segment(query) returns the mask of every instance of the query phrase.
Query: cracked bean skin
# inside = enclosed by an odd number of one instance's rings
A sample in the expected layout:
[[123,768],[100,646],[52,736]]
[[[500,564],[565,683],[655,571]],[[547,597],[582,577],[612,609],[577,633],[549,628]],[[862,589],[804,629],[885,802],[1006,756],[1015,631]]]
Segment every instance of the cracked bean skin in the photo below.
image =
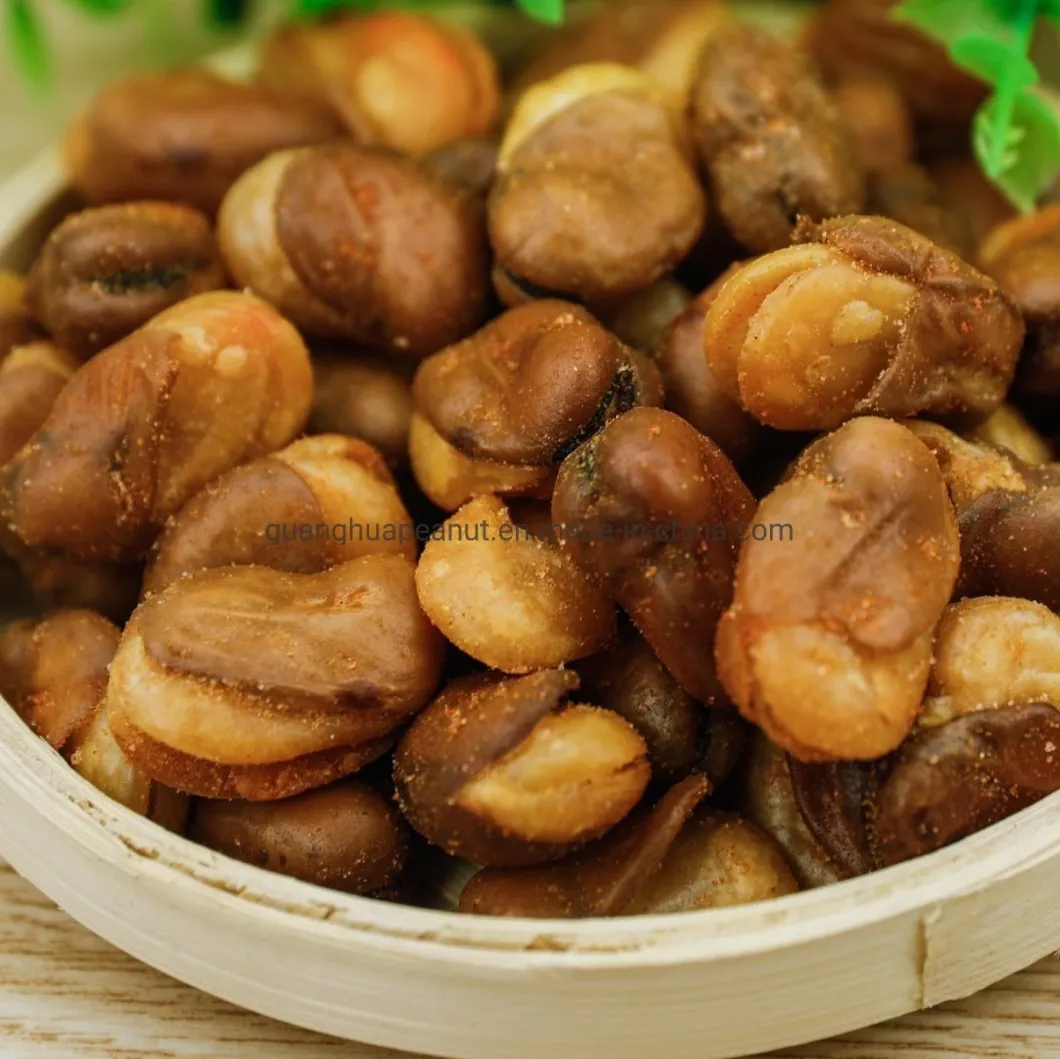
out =
[[859,212],[865,203],[864,173],[848,130],[807,56],[761,29],[735,23],[713,34],[703,49],[691,93],[692,124],[699,155],[719,211],[732,235],[748,250],[761,254],[788,246],[798,217],[818,219]]
[[[257,565],[294,573],[315,573],[369,554],[401,554],[413,562],[417,556],[412,521],[381,454],[365,442],[338,435],[322,435],[301,439],[272,455],[247,463],[220,477],[195,496],[168,523],[154,544],[144,580],[144,594],[159,591],[183,576],[200,570],[239,565]],[[315,528],[309,540],[294,529],[307,525]],[[327,535],[315,533],[317,526],[327,526]],[[403,540],[400,527],[407,529]]]
[[691,161],[684,116],[652,78],[630,67],[603,63],[574,67],[529,89],[517,104],[501,145],[496,178],[488,202],[490,241],[496,253],[495,284],[505,304],[514,305],[529,298],[560,297],[602,308],[654,284],[685,258],[701,234],[706,220],[706,201]]
[[1027,323],[1027,340],[1016,381],[1017,391],[1023,396],[1053,400],[1060,395],[1060,232],[1060,205],[1049,205],[1027,216],[1019,216],[1000,225],[987,236],[979,250],[982,267],[1015,302]]
[[750,525],[755,502],[728,460],[718,448],[678,416],[658,409],[636,409],[617,419],[563,462],[553,497],[553,522],[564,527],[563,545],[580,565],[602,579],[662,662],[689,694],[708,705],[727,703],[709,648],[718,619],[730,603],[741,527]]
[[63,349],[49,340],[40,339],[15,347],[0,362],[0,467],[7,464],[45,421],[61,391],[78,367],[77,361]]
[[1025,329],[1018,310],[988,277],[907,227],[878,217],[848,217],[798,227],[795,246],[761,257],[729,277],[708,311],[703,345],[712,373],[727,394],[761,422],[783,430],[829,431],[855,415],[928,416],[974,425],[988,418],[1003,403],[1013,379]]
[[487,312],[488,254],[482,204],[417,161],[382,149],[340,144],[276,152],[241,176],[224,200],[218,219],[218,240],[226,266],[236,282],[259,293],[304,332],[324,338],[342,338],[418,360],[472,333],[483,321]]
[[198,800],[194,805],[189,826],[190,839],[232,858],[317,885],[354,894],[369,894],[398,883],[409,857],[409,828],[389,801],[369,786],[354,780],[349,780],[273,803]]
[[364,440],[382,452],[391,468],[396,471],[405,468],[409,461],[409,437],[413,406],[410,383],[405,374],[395,369],[383,359],[366,356],[350,356],[337,354],[313,356],[314,398],[309,427],[314,433],[341,434]]
[[[524,470],[510,483],[499,481],[498,493],[540,485],[552,468],[612,419],[635,406],[662,404],[663,392],[659,371],[650,359],[624,345],[583,308],[563,301],[541,300],[508,311],[474,335],[422,362],[413,381],[413,397],[418,415],[449,445],[477,465],[485,461]],[[413,464],[425,465],[431,452],[423,438],[419,458],[413,443]],[[498,475],[486,466],[482,486]],[[429,474],[416,474],[429,494]]]
[[40,428],[5,468],[0,483],[0,507],[13,533],[30,549],[50,550],[67,558],[127,563],[142,558],[167,518],[212,479],[241,462],[285,445],[302,429],[310,408],[312,381],[307,351],[297,332],[266,303],[242,293],[214,292],[194,297],[163,312],[134,334],[92,358],[67,382]]
[[40,253],[30,275],[26,302],[59,344],[82,360],[128,336],[162,311],[191,296],[225,287],[226,278],[208,218],[200,212],[182,205],[160,202],[133,202],[84,210],[67,217],[53,230]]
[[943,476],[929,449],[909,429],[884,419],[858,418],[808,448],[789,477],[762,504],[756,516],[759,522],[791,524],[795,531],[788,541],[746,541],[739,559],[733,603],[719,623],[715,649],[720,678],[744,716],[795,757],[804,762],[875,759],[895,749],[914,726],[927,683],[935,629],[954,591],[961,556],[957,522]]
[[292,574],[254,566],[209,570],[191,575],[148,597],[133,614],[112,667],[107,699],[108,718],[120,746],[145,772],[177,789],[203,797],[265,801],[292,796],[349,775],[393,746],[395,730],[428,702],[443,671],[444,643],[416,601],[412,564],[400,555],[371,555],[313,574]]
[[705,320],[709,309],[725,282],[742,267],[738,263],[731,266],[672,321],[657,351],[657,360],[663,377],[666,394],[666,407],[679,415],[716,444],[738,466],[746,464],[764,440],[765,430],[756,418],[748,413],[719,385],[703,352]]
[[314,106],[273,95],[258,87],[229,81],[198,67],[132,75],[105,88],[69,130],[64,145],[64,164],[73,189],[91,206],[150,199],[183,203],[213,216],[231,185],[246,170],[275,150],[332,141],[342,129],[336,120]]
[[651,779],[645,742],[626,721],[611,711],[565,701],[578,687],[578,676],[569,670],[544,670],[518,679],[485,673],[453,680],[407,730],[394,754],[394,776],[398,803],[409,823],[435,846],[483,866],[514,867],[554,860],[609,831],[634,809]]
[[478,496],[455,513],[425,547],[416,570],[416,584],[421,605],[435,626],[459,649],[489,667],[505,673],[519,674],[562,665],[598,652],[615,635],[615,607],[597,581],[579,567],[565,550],[515,527],[503,502],[492,496]]
[[939,628],[933,669],[923,712],[916,730],[899,751],[879,795],[876,820],[884,862],[891,864],[926,854],[999,821],[1060,788],[1060,619],[1049,608],[1020,599],[988,597],[965,600],[949,608]]
[[351,13],[322,24],[290,24],[273,33],[265,45],[257,80],[272,92],[332,113],[357,143],[387,147],[403,154],[421,155],[450,142],[490,132],[499,108],[498,74],[493,56],[471,32],[408,12],[387,11],[360,15]]
[[0,693],[39,736],[61,754],[75,771],[109,797],[175,832],[183,833],[189,803],[184,796],[151,780],[124,755],[111,733],[103,703],[108,681],[108,668],[118,648],[122,631],[98,614],[87,609],[61,609],[40,620],[21,620],[8,624],[0,633]]
[[1060,464],[1028,465],[1008,449],[976,440],[964,439],[936,424],[914,423],[910,426],[929,447],[938,461],[958,515],[962,557],[957,596],[1017,596],[1060,610],[1060,575],[1055,558],[1055,544],[1060,527]]

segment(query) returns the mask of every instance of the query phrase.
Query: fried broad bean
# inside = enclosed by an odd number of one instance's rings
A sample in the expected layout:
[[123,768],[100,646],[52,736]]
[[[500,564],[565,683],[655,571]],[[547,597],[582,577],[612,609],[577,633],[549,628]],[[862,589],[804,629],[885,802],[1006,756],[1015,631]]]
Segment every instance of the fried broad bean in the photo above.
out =
[[308,416],[313,389],[308,353],[296,330],[264,302],[244,293],[214,292],[186,300],[157,316],[137,332],[92,358],[66,384],[41,427],[5,469],[0,485],[0,508],[12,531],[31,549],[51,549],[67,557],[120,562],[142,558],[167,518],[210,481],[237,464],[286,445],[302,428]]
[[513,87],[520,93],[535,84],[552,78],[571,67],[589,63],[616,63],[638,68],[651,77],[682,103],[687,97],[700,51],[713,33],[733,20],[733,11],[725,2],[695,0],[615,0],[554,34],[518,72]]
[[732,598],[733,578],[742,530],[749,526],[755,503],[722,451],[677,415],[657,409],[636,409],[617,419],[568,458],[559,473],[553,498],[553,522],[564,527],[562,544],[578,563],[602,579],[664,665],[691,696],[711,705],[727,702],[709,648],[717,622]]
[[894,220],[917,232],[943,249],[950,251],[966,261],[975,261],[977,246],[970,224],[960,210],[952,205],[924,168],[913,163],[904,163],[872,174],[869,179],[866,212]]
[[318,885],[350,893],[369,894],[397,883],[405,868],[409,853],[408,826],[387,799],[364,783],[349,780],[273,803],[196,801],[189,825],[189,838],[234,859]]
[[975,250],[970,260],[979,265],[979,250],[982,243],[994,228],[1015,216],[1015,208],[991,182],[977,162],[969,158],[949,158],[930,164],[927,171],[952,208],[962,214],[971,231]]
[[827,0],[815,17],[809,36],[809,45],[818,62],[832,76],[872,74],[887,79],[900,91],[918,116],[953,122],[968,122],[986,97],[986,90],[982,82],[954,65],[943,47],[911,25],[893,17],[897,0]]
[[454,141],[437,148],[425,157],[425,166],[440,176],[475,196],[485,199],[495,179],[496,167],[500,144],[498,139],[481,137]]
[[879,795],[876,820],[884,862],[890,864],[925,854],[991,825],[1060,788],[1060,645],[1060,619],[1046,607],[1018,599],[984,598],[963,601],[950,608],[938,629],[937,654],[923,714],[917,729],[901,748]]
[[240,567],[196,573],[147,598],[133,614],[112,667],[107,699],[108,719],[121,747],[147,774],[179,790],[205,797],[265,801],[290,796],[348,775],[386,751],[394,742],[393,732],[428,701],[441,674],[445,646],[416,603],[412,564],[400,556],[373,555],[352,561],[319,574],[297,575],[259,567]]
[[411,518],[380,453],[365,442],[335,434],[303,438],[275,454],[238,467],[212,482],[171,518],[154,545],[144,580],[144,593],[158,591],[188,573],[232,565],[258,565],[295,573],[314,573],[369,554],[399,554],[415,561],[416,541]]
[[527,468],[551,468],[615,417],[640,404],[662,404],[662,385],[658,370],[648,358],[624,345],[585,310],[570,303],[545,299],[510,310],[470,338],[443,351],[421,364],[412,383],[416,408],[444,440],[470,458],[505,463]]
[[494,123],[499,105],[498,73],[492,55],[471,32],[411,13],[392,11],[361,15],[345,15],[322,24],[286,25],[274,33],[265,44],[258,81],[279,96],[290,97],[333,113],[359,143],[384,146],[408,154],[421,154],[452,141],[487,133]]
[[218,238],[225,263],[238,284],[255,290],[303,330],[316,335],[345,338],[419,359],[470,334],[484,319],[488,284],[487,245],[481,207],[474,199],[415,161],[383,150],[342,144],[277,152],[244,174],[227,195],[219,215]]
[[1015,302],[1027,323],[1027,342],[1017,378],[1017,390],[1027,396],[1053,399],[1060,396],[1060,205],[1052,205],[1026,216],[1020,216],[1002,224],[987,237],[980,250],[981,266]]
[[898,417],[922,414],[984,420],[1002,404],[1011,383],[1025,330],[1018,310],[995,284],[962,260],[903,225],[877,217],[850,217],[798,227],[795,246],[763,257],[739,270],[722,286],[706,317],[704,345],[710,368],[726,393],[762,422],[784,430],[828,430],[855,416],[869,413]]
[[69,131],[65,145],[65,167],[74,190],[91,205],[146,199],[186,203],[213,215],[230,186],[242,172],[275,150],[327,141],[341,132],[338,121],[311,105],[275,96],[258,87],[230,82],[203,69],[191,68],[130,76],[111,85],[98,96]]
[[791,539],[746,542],[741,552],[733,604],[719,623],[716,644],[718,675],[743,714],[782,747],[804,762],[877,759],[897,747],[915,723],[929,674],[934,630],[954,590],[961,553],[956,520],[941,472],[929,449],[905,427],[882,419],[857,419],[808,448],[787,481],[762,502],[756,517],[762,523],[792,525]]
[[689,291],[674,279],[666,278],[624,300],[603,322],[624,342],[636,349],[648,354],[654,354],[662,344],[672,324],[689,306],[693,299]]
[[574,918],[683,912],[750,903],[794,892],[799,888],[774,842],[751,824],[734,815],[713,811],[700,804],[710,785],[700,776],[692,776],[669,790],[654,808],[637,812],[601,840],[555,864],[515,869],[485,869],[472,878],[461,896],[459,911],[482,915],[551,918]]
[[224,287],[226,279],[209,222],[201,212],[186,206],[162,202],[133,202],[84,210],[66,217],[50,234],[30,274],[26,303],[62,347],[83,359],[129,335],[161,311],[190,296]]
[[797,219],[802,215],[816,220],[860,211],[865,199],[864,175],[848,131],[807,56],[763,30],[734,23],[711,36],[701,55],[691,94],[692,123],[701,161],[708,174],[718,209],[731,233],[750,250],[761,254],[787,246]]
[[759,732],[753,739],[742,781],[739,807],[743,814],[776,842],[783,852],[800,886],[805,889],[833,884],[847,877],[806,821],[796,796],[792,771],[793,760],[785,751]]
[[657,361],[663,376],[667,407],[679,415],[716,444],[737,466],[745,463],[758,447],[765,433],[761,424],[720,387],[704,354],[704,329],[707,313],[725,282],[739,270],[741,264],[734,264],[674,319],[657,351]]
[[886,172],[910,163],[915,155],[915,132],[910,111],[898,88],[891,82],[878,76],[853,74],[842,77],[831,89],[834,101],[845,124],[863,168],[870,174]]
[[518,102],[502,144],[488,206],[490,239],[496,254],[495,285],[508,305],[549,294],[603,307],[653,284],[686,258],[706,223],[706,201],[691,161],[683,114],[666,99],[664,90],[649,75],[616,64],[589,64],[573,68],[528,90]]
[[310,426],[315,432],[340,434],[362,439],[381,451],[391,468],[396,470],[407,466],[409,458],[409,436],[413,405],[410,384],[405,374],[391,367],[382,360],[364,356],[345,356],[336,354],[313,357],[314,395]]
[[460,650],[495,670],[516,674],[555,667],[593,654],[607,644],[615,632],[615,609],[605,592],[563,549],[515,527],[502,501],[492,496],[478,496],[455,513],[427,543],[416,570],[416,584],[421,605],[433,623]]
[[971,439],[1006,448],[1026,464],[1033,466],[1050,463],[1054,458],[1053,448],[1047,439],[1040,434],[1014,405],[1004,404],[983,424],[971,433]]
[[120,630],[98,614],[84,609],[63,609],[39,621],[23,620],[9,624],[0,633],[0,692],[33,730],[69,761],[73,769],[109,797],[175,831],[183,831],[187,810],[187,798],[153,781],[128,760],[114,740],[102,705],[108,680],[108,670],[121,638]]
[[49,340],[38,340],[13,348],[0,362],[0,467],[7,464],[45,421],[60,392],[78,367],[77,361],[62,348]]
[[527,467],[498,461],[470,458],[447,441],[423,415],[415,411],[410,419],[409,442],[409,456],[413,474],[419,487],[432,503],[447,512],[455,512],[477,495],[490,494],[505,498],[532,497],[547,497],[551,495],[555,474],[553,467]]
[[511,867],[553,860],[612,829],[637,805],[650,779],[645,741],[617,714],[594,706],[571,704],[565,699],[578,688],[578,677],[571,671],[545,670],[518,679],[485,674],[454,680],[409,727],[394,753],[394,777],[399,805],[410,824],[433,844],[482,866]]
[[40,336],[39,329],[31,317],[25,299],[26,281],[20,276],[7,270],[0,269],[0,364],[12,349],[20,345],[27,344]]
[[1057,465],[1029,466],[1008,450],[980,442],[965,440],[935,424],[917,423],[911,427],[931,449],[939,463],[957,511],[961,538],[961,575],[957,587],[958,596],[980,596],[1001,595],[1021,597],[1060,610],[1060,574],[1055,557],[1057,535],[1060,531],[1060,469]]
[[584,661],[577,666],[585,696],[625,718],[644,738],[655,779],[673,784],[688,775],[696,764],[701,735],[705,734],[707,724],[703,709],[674,679],[641,636],[635,633],[628,633],[607,650]]

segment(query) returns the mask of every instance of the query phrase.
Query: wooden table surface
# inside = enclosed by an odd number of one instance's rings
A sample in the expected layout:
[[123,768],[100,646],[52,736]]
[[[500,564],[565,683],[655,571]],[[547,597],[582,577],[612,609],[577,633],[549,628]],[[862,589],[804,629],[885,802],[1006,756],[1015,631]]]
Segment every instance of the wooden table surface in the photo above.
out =
[[[351,1044],[288,1027],[216,1000],[140,964],[82,928],[0,861],[0,1058],[9,1059],[311,1059],[399,1059],[400,1053]],[[785,1059],[1060,1059],[1060,958],[1047,960],[978,996],[833,1041],[783,1052]],[[68,78],[63,95],[49,103],[47,115],[19,103],[0,116],[0,180],[56,133],[55,129],[98,79],[102,49],[115,46],[113,36],[96,36],[81,52],[95,57],[80,85]],[[10,73],[0,59],[0,100],[19,95]],[[77,26],[78,43],[84,43],[84,26]]]

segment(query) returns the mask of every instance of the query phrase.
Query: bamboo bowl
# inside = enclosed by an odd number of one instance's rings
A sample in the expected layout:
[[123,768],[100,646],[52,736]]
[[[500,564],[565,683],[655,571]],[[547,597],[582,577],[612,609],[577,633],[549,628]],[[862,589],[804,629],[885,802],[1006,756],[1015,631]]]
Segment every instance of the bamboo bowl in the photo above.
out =
[[[174,836],[108,799],[82,780],[0,700],[0,855],[83,925],[137,958],[191,985],[262,1014],[344,1038],[458,1059],[647,1059],[713,1059],[741,1056],[834,1035],[976,992],[1060,948],[1060,794],[935,855],[856,880],[758,905],[678,915],[575,922],[483,919],[393,905],[329,891],[238,863]],[[49,152],[0,189],[0,267],[24,269],[67,204],[57,154]]]

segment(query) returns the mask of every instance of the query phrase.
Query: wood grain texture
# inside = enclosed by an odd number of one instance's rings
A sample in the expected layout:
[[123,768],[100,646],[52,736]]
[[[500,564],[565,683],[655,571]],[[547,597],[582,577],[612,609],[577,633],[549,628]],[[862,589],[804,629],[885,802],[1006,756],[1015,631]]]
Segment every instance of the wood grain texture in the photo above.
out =
[[[0,1054],[6,1059],[340,1059],[400,1059],[405,1053],[353,1044],[299,1030],[244,1011],[189,988],[141,964],[83,929],[0,861]],[[1060,1056],[1060,960],[1051,958],[977,996],[829,1042],[789,1050],[763,1059],[1055,1059]]]

